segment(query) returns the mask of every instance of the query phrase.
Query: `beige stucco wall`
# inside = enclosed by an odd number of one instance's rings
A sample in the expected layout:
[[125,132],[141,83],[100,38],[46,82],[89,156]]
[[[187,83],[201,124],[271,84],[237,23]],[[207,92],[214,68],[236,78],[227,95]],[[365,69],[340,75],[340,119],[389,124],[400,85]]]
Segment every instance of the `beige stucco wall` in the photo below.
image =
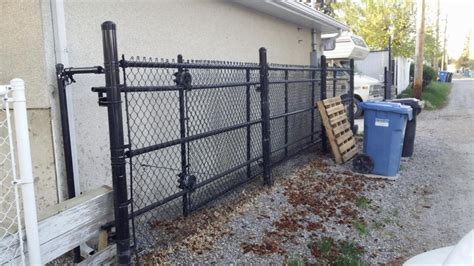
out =
[[3,0],[0,3],[0,32],[1,36],[0,47],[0,84],[7,84],[13,78],[21,78],[25,80],[28,112],[28,119],[30,139],[32,150],[33,172],[40,215],[49,206],[57,203],[58,199],[56,185],[56,176],[51,119],[51,107],[50,100],[52,96],[53,88],[46,82],[45,51],[42,26],[43,22],[40,1],[25,1]]
[[[267,47],[269,62],[291,64],[310,64],[309,55],[311,48],[311,31],[241,6],[226,0],[192,0],[128,1],[65,0],[65,10],[69,65],[73,67],[99,65],[103,63],[100,25],[103,21],[111,20],[117,23],[119,52],[129,56],[138,56],[174,58],[180,53],[187,59],[208,59],[258,62],[258,48]],[[27,101],[34,170],[40,213],[65,195],[65,181],[60,124],[55,82],[55,61],[51,6],[51,0],[0,0],[0,32],[2,36],[0,43],[0,84],[4,84],[14,77],[24,78],[27,86]],[[111,183],[106,109],[97,105],[97,95],[90,91],[90,87],[103,85],[103,75],[76,75],[77,83],[68,87],[74,102],[74,109],[80,182],[83,191]]]
[[[258,49],[263,46],[267,48],[269,62],[291,64],[309,64],[309,55],[311,48],[311,31],[264,14],[262,14],[225,0],[201,0],[189,1],[180,0],[142,1],[88,1],[66,0],[65,9],[70,66],[86,66],[99,65],[103,63],[100,24],[108,19],[117,23],[117,29],[119,52],[129,56],[137,56],[175,58],[177,54],[182,53],[185,59],[209,59],[258,62]],[[78,147],[78,155],[82,189],[87,190],[110,182],[106,111],[103,107],[97,107],[97,95],[90,91],[91,86],[103,86],[103,76],[89,76],[76,76],[78,82],[69,88],[73,91]]]

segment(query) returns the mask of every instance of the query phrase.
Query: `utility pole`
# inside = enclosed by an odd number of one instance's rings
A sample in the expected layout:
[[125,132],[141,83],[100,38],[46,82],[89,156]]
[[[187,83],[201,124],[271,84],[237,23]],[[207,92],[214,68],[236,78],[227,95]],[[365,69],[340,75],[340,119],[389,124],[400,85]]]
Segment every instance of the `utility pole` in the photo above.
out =
[[441,68],[442,70],[446,70],[445,66],[444,68],[445,63],[446,53],[446,46],[447,38],[446,34],[447,32],[448,16],[446,15],[444,31],[443,38],[444,38],[443,43],[443,50],[441,64]]
[[440,0],[437,0],[437,4],[436,6],[437,10],[436,17],[436,37],[435,44],[436,46],[435,55],[432,63],[437,74],[439,70],[439,60],[440,54],[439,31],[440,13]]
[[425,6],[425,0],[417,0],[417,14],[416,27],[417,31],[416,40],[415,63],[414,79],[413,88],[413,96],[416,98],[421,100],[422,85],[423,79],[423,58],[424,60],[423,52],[425,32],[424,26]]

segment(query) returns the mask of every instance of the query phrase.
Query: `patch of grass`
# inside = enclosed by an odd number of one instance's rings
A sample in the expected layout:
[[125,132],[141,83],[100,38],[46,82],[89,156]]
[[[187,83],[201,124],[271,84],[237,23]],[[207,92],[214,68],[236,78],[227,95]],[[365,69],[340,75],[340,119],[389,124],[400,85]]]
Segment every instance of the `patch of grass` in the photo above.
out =
[[334,262],[333,265],[351,265],[358,266],[363,265],[363,264],[361,257],[362,253],[363,255],[363,250],[357,247],[354,243],[346,241],[345,241],[340,244],[339,248],[340,254],[336,257]]
[[333,243],[333,241],[332,240],[328,238],[324,238],[320,244],[320,249],[323,254],[325,254],[329,253],[330,250]]
[[357,230],[359,234],[363,236],[368,234],[369,230],[367,224],[361,221],[353,221],[352,224],[356,230]]
[[[451,88],[452,83],[447,83],[432,81],[427,87],[423,89],[422,94],[422,98],[425,102],[425,109],[430,110],[443,108],[446,105],[448,96]],[[413,89],[410,85],[410,87],[403,91],[397,98],[406,98],[413,97]]]
[[313,242],[309,247],[311,250],[312,255],[317,259],[312,265],[334,265],[355,266],[366,265],[361,258],[365,251],[363,247],[359,246],[352,242],[344,240],[336,241],[331,238],[324,238],[320,240]]
[[356,198],[356,200],[355,205],[360,208],[363,209],[367,209],[369,207],[370,201],[367,197],[363,196]]

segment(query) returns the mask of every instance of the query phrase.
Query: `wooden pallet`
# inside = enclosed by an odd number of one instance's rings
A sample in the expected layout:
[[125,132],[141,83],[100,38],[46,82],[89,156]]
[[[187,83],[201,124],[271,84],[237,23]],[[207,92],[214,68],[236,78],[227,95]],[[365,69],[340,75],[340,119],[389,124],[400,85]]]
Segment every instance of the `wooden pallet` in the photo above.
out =
[[316,102],[320,113],[327,137],[330,143],[331,149],[334,155],[336,163],[341,164],[349,160],[356,155],[357,151],[355,141],[345,109],[340,97],[335,97]]

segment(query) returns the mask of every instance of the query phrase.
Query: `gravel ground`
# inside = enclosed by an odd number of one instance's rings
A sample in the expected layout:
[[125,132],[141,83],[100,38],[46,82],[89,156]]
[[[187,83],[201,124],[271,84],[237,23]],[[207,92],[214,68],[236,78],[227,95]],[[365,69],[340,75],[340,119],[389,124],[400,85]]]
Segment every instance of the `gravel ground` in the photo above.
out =
[[[282,264],[295,257],[311,260],[320,255],[312,244],[329,237],[335,241],[350,241],[360,250],[362,259],[369,264],[387,263],[398,265],[413,255],[432,249],[454,244],[474,227],[474,122],[474,81],[455,80],[449,103],[444,109],[436,111],[424,111],[419,115],[414,157],[402,161],[399,180],[393,181],[365,178],[350,171],[350,163],[338,167],[328,157],[319,157],[317,151],[309,151],[275,169],[276,184],[271,188],[265,188],[256,182],[233,194],[230,198],[178,221],[164,221],[160,229],[164,235],[172,235],[175,241],[159,244],[154,253],[141,257],[142,262],[195,263],[209,263],[226,264],[235,263]],[[357,204],[361,199],[366,199],[366,204]]]

